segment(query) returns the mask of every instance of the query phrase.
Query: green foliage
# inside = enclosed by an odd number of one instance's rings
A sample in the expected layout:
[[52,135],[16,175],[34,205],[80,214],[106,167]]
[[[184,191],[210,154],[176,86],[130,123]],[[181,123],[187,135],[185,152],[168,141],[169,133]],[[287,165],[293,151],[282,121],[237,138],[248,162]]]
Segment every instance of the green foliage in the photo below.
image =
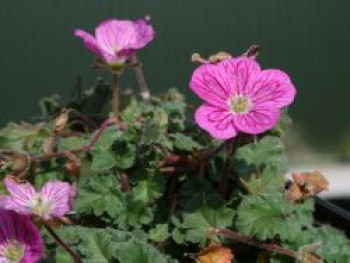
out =
[[238,230],[250,236],[255,236],[261,240],[274,239],[276,236],[284,240],[293,241],[299,238],[302,228],[311,224],[312,222],[312,215],[313,207],[308,203],[301,205],[295,205],[283,199],[282,194],[266,194],[264,195],[260,195],[246,196],[238,207],[237,214],[238,214],[236,224]]
[[195,150],[199,150],[201,147],[201,145],[195,141],[190,137],[180,133],[176,133],[171,135],[171,138],[174,139],[174,144],[177,149],[190,152]]
[[173,232],[173,236],[176,242],[180,243],[187,242],[199,243],[204,246],[207,240],[208,236],[208,232],[210,228],[226,228],[232,226],[233,218],[235,214],[233,210],[225,206],[214,208],[204,206],[197,211],[193,213],[186,213],[183,215],[183,219],[182,223],[176,222],[176,219],[174,222],[177,226]]
[[[97,262],[102,263],[119,262],[123,263],[136,262],[155,263],[153,262],[168,263],[175,263],[176,261],[167,256],[160,253],[145,240],[141,240],[132,233],[109,228],[102,229],[81,227],[64,227],[59,232],[60,236],[80,255],[84,262],[93,263]],[[56,247],[54,253],[56,258],[56,262],[70,262],[70,259],[66,252],[61,249]]]
[[157,242],[162,242],[166,240],[169,236],[169,228],[168,224],[159,224],[154,227],[156,228],[151,229],[148,236],[150,240]]
[[28,152],[32,154],[37,154],[41,146],[42,141],[49,137],[49,131],[47,127],[44,123],[39,123],[34,125],[27,123],[16,124],[11,122],[4,128],[0,132],[0,149],[12,150],[19,151],[24,151]]
[[280,173],[285,173],[287,170],[287,159],[285,153],[283,144],[280,138],[271,136],[264,136],[261,140],[253,142],[238,149],[236,154],[235,159],[237,163],[236,168],[237,172],[241,174],[248,174],[253,172],[260,173],[263,169],[268,168],[275,170]]
[[[247,244],[235,245],[227,238],[209,235],[209,230],[216,228],[229,229],[255,238],[264,242],[274,242],[294,251],[298,251],[315,242],[322,242],[322,246],[317,252],[327,262],[347,262],[350,258],[349,240],[341,233],[328,226],[315,227],[313,215],[314,205],[312,199],[296,204],[286,200],[283,193],[285,186],[284,176],[287,170],[287,161],[283,144],[279,137],[288,123],[288,117],[285,113],[279,124],[272,130],[258,137],[243,134],[232,157],[228,158],[231,166],[228,172],[227,194],[219,191],[226,159],[224,147],[220,147],[221,142],[215,141],[193,124],[193,112],[188,119],[185,98],[173,88],[160,97],[152,97],[146,102],[129,95],[121,95],[120,124],[108,126],[104,131],[96,128],[107,119],[111,110],[110,100],[112,89],[99,79],[95,88],[87,90],[64,104],[58,95],[43,99],[40,104],[44,116],[48,121],[37,124],[10,124],[0,131],[0,147],[33,157],[43,156],[43,147],[49,138],[57,137],[57,143],[52,151],[61,153],[58,158],[49,158],[42,162],[33,162],[31,167],[18,167],[15,154],[0,157],[2,162],[1,175],[20,175],[32,181],[40,188],[49,180],[62,180],[77,183],[79,193],[72,212],[68,215],[72,220],[74,226],[62,225],[55,230],[68,245],[82,257],[83,262],[159,263],[190,262],[184,255],[195,255],[212,241],[223,243],[234,250],[244,250],[234,256],[237,262],[253,262],[260,251]],[[46,236],[46,257],[43,262],[71,262],[70,256]],[[53,121],[64,107],[72,110],[63,134],[53,130]],[[269,257],[271,262],[291,262],[289,257],[270,252],[259,258],[261,263]],[[100,136],[90,150],[79,151],[83,146],[87,146],[101,132]],[[74,173],[67,168],[75,164],[78,172]],[[0,193],[6,193],[1,181]]]

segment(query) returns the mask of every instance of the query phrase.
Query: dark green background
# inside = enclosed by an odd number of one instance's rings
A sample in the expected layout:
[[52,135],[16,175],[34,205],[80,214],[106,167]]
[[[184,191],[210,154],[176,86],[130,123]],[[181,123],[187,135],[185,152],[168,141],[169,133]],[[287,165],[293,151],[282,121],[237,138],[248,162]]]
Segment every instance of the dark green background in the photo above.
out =
[[[90,30],[100,21],[110,17],[133,18],[150,14],[157,34],[155,41],[140,54],[145,65],[145,69],[151,89],[158,92],[174,86],[186,91],[189,78],[194,67],[190,62],[190,53],[197,52],[207,55],[219,50],[225,50],[239,55],[251,44],[260,44],[262,49],[260,60],[264,67],[277,67],[289,72],[298,90],[298,97],[291,110],[296,126],[301,127],[308,138],[317,145],[324,145],[336,143],[341,135],[350,130],[350,87],[349,83],[350,13],[350,0],[184,0],[30,0],[0,0],[0,21],[1,39],[0,43],[1,117],[1,125],[10,120],[27,119],[37,112],[37,100],[43,96],[58,93],[68,96],[78,75],[82,76],[86,88],[92,85],[95,77],[102,74],[89,68],[92,56],[73,35],[74,28],[79,27]],[[122,83],[125,86],[134,86],[130,73]],[[195,100],[194,96],[190,95],[188,100]]]

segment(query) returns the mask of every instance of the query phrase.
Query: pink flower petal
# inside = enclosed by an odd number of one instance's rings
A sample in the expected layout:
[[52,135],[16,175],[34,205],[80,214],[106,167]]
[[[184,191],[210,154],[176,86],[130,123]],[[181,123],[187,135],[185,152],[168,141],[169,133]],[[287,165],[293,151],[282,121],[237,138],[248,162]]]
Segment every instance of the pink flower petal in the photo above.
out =
[[221,66],[214,64],[204,64],[197,68],[194,72],[192,78],[190,82],[190,88],[202,99],[209,104],[217,106],[226,109],[227,107],[227,102],[232,92],[233,87],[228,75],[227,75],[225,70]]
[[11,198],[8,196],[0,196],[0,209],[9,210],[13,210],[13,204]]
[[97,56],[102,57],[104,56],[103,52],[100,48],[95,38],[89,33],[83,30],[79,29],[75,30],[75,36],[79,37],[79,38],[83,39],[85,46],[90,50],[94,52]]
[[10,195],[12,204],[14,210],[20,213],[26,214],[30,214],[31,212],[29,207],[28,206],[29,201],[32,199],[35,194],[35,190],[33,186],[29,183],[18,183],[13,180],[9,178],[5,178],[4,183]]
[[274,107],[270,108],[264,108],[254,107],[249,113],[243,114],[238,114],[234,116],[234,123],[238,130],[250,134],[259,134],[264,132],[270,129],[277,124],[280,117],[280,110]]
[[[44,243],[42,239],[39,231],[36,227],[27,216],[22,215],[18,214],[13,211],[0,210],[0,248],[5,248],[9,241],[16,241],[25,247],[23,257],[20,262],[23,263],[33,263],[38,262],[42,258],[44,251]],[[7,259],[5,262],[9,262]],[[4,259],[4,257],[1,258]]]
[[263,70],[260,74],[251,84],[249,93],[252,100],[253,104],[258,105],[262,105],[267,104],[274,107],[281,108],[287,106],[293,102],[296,92],[296,90],[290,80],[288,75],[282,71],[274,69],[267,70]]
[[232,138],[236,136],[237,132],[233,122],[233,114],[226,110],[224,110],[214,106],[204,104],[197,109],[195,116],[196,121],[199,126],[203,129],[209,132],[214,138],[224,140]]
[[70,195],[71,187],[69,183],[57,181],[48,181],[43,187],[40,193],[42,197],[49,199],[52,203],[53,207],[53,209],[50,213],[49,218],[50,216],[57,217],[61,217],[68,213],[70,210]]
[[103,22],[97,27],[95,33],[97,41],[102,48],[112,55],[115,55],[119,52],[125,49],[131,49],[135,51],[142,48],[146,45],[153,40],[154,34],[153,28],[144,20],[140,19],[134,22],[133,21],[123,20],[111,19]]
[[247,95],[249,92],[248,88],[251,81],[255,79],[257,75],[259,75],[261,71],[259,64],[252,58],[242,57],[238,57],[240,58],[235,58],[227,59],[221,62],[220,65],[225,71],[229,78],[230,85],[232,86],[230,95]]

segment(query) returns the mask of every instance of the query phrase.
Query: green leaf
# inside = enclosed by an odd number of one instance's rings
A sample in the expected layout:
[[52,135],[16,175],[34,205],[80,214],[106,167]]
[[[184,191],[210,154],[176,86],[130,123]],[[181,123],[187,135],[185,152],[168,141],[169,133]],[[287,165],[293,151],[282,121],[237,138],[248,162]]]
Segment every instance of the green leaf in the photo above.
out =
[[106,171],[112,168],[116,165],[116,161],[114,153],[111,151],[92,151],[93,156],[93,160],[91,166],[91,168],[93,171],[100,172]]
[[118,168],[123,169],[127,169],[133,166],[136,156],[136,146],[132,144],[127,145],[123,143],[117,143],[115,146],[115,166]]
[[236,164],[234,166],[237,172],[241,174],[246,174],[250,175],[252,173],[260,172],[267,167],[274,169],[283,175],[287,170],[287,159],[285,154],[285,150],[282,141],[277,137],[270,136],[266,136],[259,141],[251,143],[242,147],[238,149],[234,157]]
[[4,128],[0,130],[0,147],[1,149],[21,151],[26,151],[33,154],[38,154],[40,151],[40,149],[46,139],[49,137],[50,133],[47,127],[43,123],[35,124],[23,123],[19,124],[11,122]]
[[120,191],[118,182],[113,174],[104,175],[96,176],[92,177],[84,186],[84,188],[80,187],[77,201],[75,205],[75,208],[78,213],[93,213],[97,216],[103,215],[104,213],[108,215],[112,218],[117,217],[124,209],[125,204],[125,200],[124,194]]
[[322,245],[318,252],[322,258],[328,262],[346,263],[349,262],[350,256],[350,241],[343,232],[340,231],[329,226],[325,226],[318,228],[312,228],[308,231],[309,236],[313,239],[313,242],[321,242]]
[[[176,263],[177,261],[172,259],[168,256],[162,254],[155,248],[149,244],[144,240],[133,233],[113,229],[109,228],[103,229],[80,227],[64,227],[60,229],[59,234],[71,248],[79,253],[82,258],[83,262],[92,263],[108,263],[112,262],[129,263]],[[56,254],[56,260],[58,257],[66,259],[68,257],[62,257],[62,255],[67,253],[58,248]],[[65,262],[70,262],[70,258],[69,260]]]
[[68,151],[74,149],[79,148],[88,144],[88,142],[85,138],[79,137],[68,137],[64,138],[60,138],[58,145],[58,150],[61,151]]
[[117,161],[116,160],[114,152],[113,153],[112,147],[116,139],[121,136],[121,132],[114,126],[107,128],[97,142],[90,151],[92,155],[93,159],[91,167],[94,171],[100,172],[108,170],[115,166]]
[[132,191],[133,191],[133,195],[135,200],[140,202],[146,204],[153,201],[163,195],[162,191],[163,192],[164,185],[158,180],[157,182],[155,179],[151,178],[147,180],[145,180],[139,181]]
[[128,230],[129,226],[136,228],[141,228],[142,225],[146,225],[153,221],[154,215],[154,209],[151,207],[145,206],[144,203],[134,200],[133,195],[126,195],[123,205],[122,209],[117,216],[114,217],[114,221],[120,228]]
[[202,148],[200,144],[195,141],[189,136],[185,135],[181,133],[174,133],[176,134],[171,134],[170,136],[174,141],[174,146],[179,150],[191,152],[191,151],[198,150]]
[[[132,237],[129,233],[110,229],[111,228],[102,229],[88,228],[76,226],[77,227],[64,227],[60,229],[59,234],[65,241],[69,245],[76,251],[77,251],[82,258],[83,262],[92,263],[98,262],[101,263],[105,263],[116,262],[118,249],[120,242],[124,242]],[[65,254],[66,252],[59,249],[55,257],[59,256],[63,260],[68,257],[62,257],[61,254]]]
[[311,224],[312,218],[312,212],[311,207],[300,207],[284,200],[282,194],[272,194],[270,195],[254,195],[245,197],[238,208],[236,226],[239,231],[250,236],[255,236],[262,240],[272,239],[278,236],[282,239],[292,241],[296,239],[301,232],[303,227]]
[[284,177],[282,173],[276,172],[276,170],[269,167],[265,168],[262,173],[258,174],[252,174],[249,180],[245,182],[245,179],[242,179],[243,184],[250,194],[263,194],[276,193],[280,193],[283,191],[284,187]]
[[136,263],[140,262],[145,263],[176,263],[177,261],[172,259],[169,257],[160,253],[153,246],[146,244],[148,243],[141,242],[135,239],[130,239],[129,241],[125,242],[119,244],[118,249],[117,257],[121,263]]
[[156,227],[150,230],[148,236],[150,240],[157,242],[162,242],[166,240],[169,236],[168,228],[168,224],[157,224]]
[[147,145],[156,143],[160,143],[162,140],[163,139],[165,130],[154,120],[152,119],[153,120],[148,120],[144,127],[143,132],[141,138],[141,144],[147,144]]
[[179,227],[180,231],[184,231],[185,235],[185,240],[189,242],[196,243],[200,243],[204,245],[208,237],[208,231],[211,227],[218,228],[226,228],[232,226],[233,219],[235,214],[233,210],[224,206],[222,206],[215,209],[214,208],[204,207],[193,213],[187,213],[183,215],[183,223]]

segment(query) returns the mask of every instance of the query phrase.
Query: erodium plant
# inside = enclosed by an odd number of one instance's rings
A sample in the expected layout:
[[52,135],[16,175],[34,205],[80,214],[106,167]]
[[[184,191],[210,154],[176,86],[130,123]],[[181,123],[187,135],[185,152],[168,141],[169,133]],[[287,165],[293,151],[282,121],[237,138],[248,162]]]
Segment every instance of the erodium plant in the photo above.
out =
[[[247,262],[350,262],[350,242],[342,232],[327,225],[322,225],[313,218],[314,195],[328,188],[328,183],[320,172],[299,172],[292,175],[293,181],[286,182],[287,161],[281,137],[290,124],[286,107],[292,104],[296,91],[287,73],[276,69],[261,69],[257,59],[257,49],[255,45],[242,55],[233,56],[225,52],[220,52],[206,59],[194,54],[193,61],[200,63],[193,73],[189,87],[204,103],[196,109],[195,102],[186,101],[181,91],[172,89],[158,96],[150,94],[137,54],[153,40],[154,32],[148,17],[134,21],[111,19],[103,22],[96,28],[95,36],[78,29],[75,33],[97,57],[94,67],[111,72],[111,84],[99,79],[92,89],[82,90],[80,78],[69,102],[56,95],[40,100],[43,121],[36,123],[10,123],[0,131],[0,170],[1,174],[0,195],[0,262],[82,262],[101,263],[106,262],[139,263],[186,262],[210,263]],[[141,92],[120,89],[118,81],[126,70],[134,70]]]

